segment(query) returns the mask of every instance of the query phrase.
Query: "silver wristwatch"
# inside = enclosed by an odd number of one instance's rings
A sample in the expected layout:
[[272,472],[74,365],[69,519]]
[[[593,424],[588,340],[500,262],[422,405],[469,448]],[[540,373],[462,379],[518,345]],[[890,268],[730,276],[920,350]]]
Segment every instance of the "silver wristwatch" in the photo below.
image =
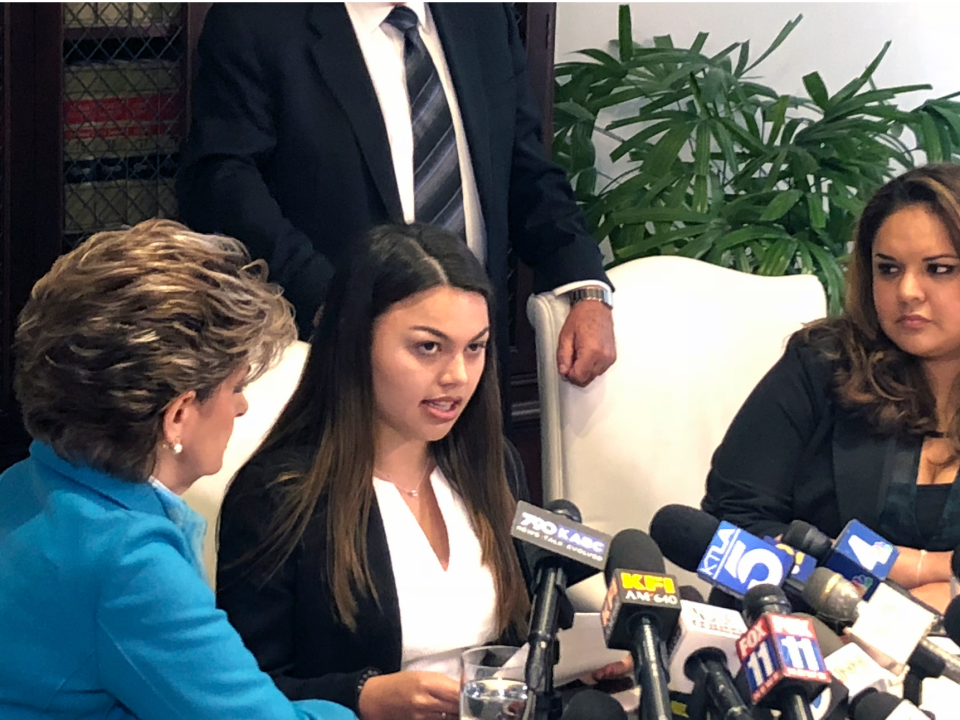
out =
[[570,306],[572,307],[578,303],[585,300],[593,300],[601,302],[612,309],[612,293],[609,289],[602,287],[592,286],[574,289],[565,293],[569,299]]

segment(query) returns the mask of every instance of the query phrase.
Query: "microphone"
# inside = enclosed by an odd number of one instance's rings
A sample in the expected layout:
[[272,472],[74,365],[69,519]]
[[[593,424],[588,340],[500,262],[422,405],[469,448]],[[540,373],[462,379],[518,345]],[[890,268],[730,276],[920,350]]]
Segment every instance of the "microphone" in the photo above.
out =
[[[746,630],[743,620],[736,611],[693,602],[683,602],[676,631],[670,641],[670,690],[692,696],[690,705],[699,709],[708,704],[723,718],[730,720],[754,718],[753,713],[738,691],[731,673],[736,673],[740,665],[736,650],[736,641]],[[696,711],[692,715],[699,717],[701,713]]]
[[669,637],[677,624],[680,611],[680,601],[675,579],[665,573],[663,556],[651,537],[638,530],[629,529],[620,532],[612,539],[605,572],[608,588],[600,616],[607,648],[629,650],[633,656],[637,682],[641,687],[641,719],[646,720],[672,720],[671,706],[663,660],[661,638]]
[[809,702],[830,683],[830,676],[826,669],[811,621],[807,618],[790,616],[791,607],[780,586],[761,584],[749,590],[743,598],[743,617],[751,626],[737,643],[737,653],[745,669],[754,704],[779,709],[782,716],[794,720],[812,720]]
[[837,572],[858,587],[864,599],[870,599],[878,586],[885,581],[899,554],[899,550],[893,545],[858,521],[850,520],[834,543],[829,537],[810,524],[802,521],[793,521],[783,536],[783,542],[816,558],[821,566]]
[[876,691],[867,693],[854,700],[851,704],[851,710],[850,717],[854,720],[930,720],[931,715],[921,710],[911,703],[888,693]]
[[[960,661],[948,652],[924,636],[935,619],[935,614],[926,610],[884,585],[879,586],[869,602],[860,601],[856,588],[837,574],[823,568],[817,568],[804,588],[804,595],[819,617],[827,619],[841,629],[847,627],[847,634],[884,668],[895,675],[900,675],[908,664],[911,672],[923,677],[945,677],[956,683],[960,683]],[[951,615],[949,633],[957,629],[955,616]]]
[[669,559],[681,568],[693,572],[712,585],[737,598],[742,598],[750,588],[763,583],[779,585],[786,579],[794,564],[792,555],[727,522],[722,522],[705,512],[682,505],[666,505],[655,514],[650,527],[651,535],[660,547],[664,548]]
[[[848,688],[840,678],[831,669],[831,659],[836,651],[840,650],[844,645],[842,639],[834,633],[821,621],[815,617],[801,612],[794,612],[793,617],[802,617],[810,620],[827,669],[831,676],[830,684],[819,693],[810,703],[811,714],[814,720],[847,720],[848,699],[851,694]],[[874,663],[878,670],[882,670]]]
[[614,698],[606,693],[593,689],[588,688],[577,692],[569,701],[561,716],[561,720],[627,720],[627,714],[622,705]]
[[525,502],[519,502],[513,523],[512,536],[534,547],[527,555],[535,571],[536,583],[528,640],[530,647],[525,669],[525,680],[531,691],[541,694],[552,692],[552,670],[557,660],[556,635],[559,627],[568,628],[572,626],[573,609],[565,594],[567,586],[599,572],[603,569],[610,537],[579,524],[582,517],[577,507],[571,502],[560,499],[548,503],[546,508],[542,509]]

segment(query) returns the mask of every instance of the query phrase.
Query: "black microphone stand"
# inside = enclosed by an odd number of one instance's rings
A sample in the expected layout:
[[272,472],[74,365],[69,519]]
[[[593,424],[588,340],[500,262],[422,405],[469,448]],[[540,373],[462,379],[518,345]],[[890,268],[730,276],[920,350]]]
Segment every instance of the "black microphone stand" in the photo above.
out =
[[640,706],[640,720],[672,720],[672,711],[670,705],[665,703],[669,697],[667,674],[655,630],[655,621],[647,616],[640,616],[633,629],[634,641],[634,661],[636,680],[641,689]]
[[[556,603],[544,608],[544,612],[540,613],[540,624],[531,627],[528,640],[530,647],[525,672],[525,681],[534,698],[534,720],[559,720],[563,710],[561,694],[554,687],[554,667],[559,660],[560,648],[556,636],[558,629],[569,629],[573,625],[574,612],[572,604],[566,594],[565,580],[561,575],[555,597]],[[544,572],[542,578],[545,581],[548,574]],[[544,588],[538,587],[538,596]],[[550,597],[550,595],[540,595],[540,597]]]

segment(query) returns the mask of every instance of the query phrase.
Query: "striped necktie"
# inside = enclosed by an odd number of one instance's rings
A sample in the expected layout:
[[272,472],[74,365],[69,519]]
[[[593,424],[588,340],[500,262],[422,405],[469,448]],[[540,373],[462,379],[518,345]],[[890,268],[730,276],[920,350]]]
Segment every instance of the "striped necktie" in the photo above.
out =
[[417,222],[435,224],[465,239],[465,226],[461,178],[455,133],[450,111],[438,72],[418,32],[418,19],[416,13],[407,6],[395,6],[385,21],[403,34],[405,74],[412,121],[415,218]]

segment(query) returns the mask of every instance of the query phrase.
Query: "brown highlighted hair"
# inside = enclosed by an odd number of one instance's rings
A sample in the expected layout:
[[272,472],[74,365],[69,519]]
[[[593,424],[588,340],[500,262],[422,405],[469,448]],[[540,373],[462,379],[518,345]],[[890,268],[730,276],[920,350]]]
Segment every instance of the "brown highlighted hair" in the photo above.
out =
[[179,396],[193,390],[202,402],[237,369],[249,361],[253,377],[262,372],[296,336],[291,307],[278,286],[267,283],[264,262],[251,263],[244,245],[228,237],[198,234],[171,220],[148,220],[130,229],[98,233],[61,258],[35,285],[20,317],[15,337],[16,365],[14,387],[28,432],[74,464],[84,464],[130,481],[144,481],[153,470],[162,436],[163,411]]
[[[347,627],[355,628],[358,596],[378,598],[368,563],[366,539],[375,492],[372,484],[374,455],[374,403],[371,359],[374,321],[395,303],[440,285],[478,293],[486,299],[491,326],[495,317],[492,290],[485,271],[463,241],[445,231],[428,226],[414,225],[375,228],[333,280],[298,388],[259,451],[282,445],[315,447],[310,470],[258,481],[259,473],[239,474],[227,493],[270,493],[273,511],[259,543],[230,564],[265,579],[275,572],[301,541],[321,496],[327,500],[327,577],[338,617]],[[529,598],[509,531],[516,505],[506,481],[496,354],[491,332],[484,369],[475,392],[450,432],[430,447],[435,461],[463,500],[481,546],[483,562],[493,573],[498,598],[497,615],[499,629],[522,628],[529,610]],[[251,487],[255,482],[266,482],[266,487]]]
[[[865,206],[857,228],[847,279],[846,309],[843,317],[819,321],[801,331],[807,339],[821,344],[828,356],[839,362],[836,377],[838,395],[845,406],[860,411],[876,430],[884,434],[924,434],[937,430],[936,402],[919,360],[893,343],[880,327],[873,296],[873,243],[879,229],[890,216],[907,207],[922,206],[939,218],[949,233],[955,251],[960,255],[960,165],[936,164],[910,170],[881,187]],[[953,440],[956,450],[960,450],[960,412],[952,417],[947,435]]]

